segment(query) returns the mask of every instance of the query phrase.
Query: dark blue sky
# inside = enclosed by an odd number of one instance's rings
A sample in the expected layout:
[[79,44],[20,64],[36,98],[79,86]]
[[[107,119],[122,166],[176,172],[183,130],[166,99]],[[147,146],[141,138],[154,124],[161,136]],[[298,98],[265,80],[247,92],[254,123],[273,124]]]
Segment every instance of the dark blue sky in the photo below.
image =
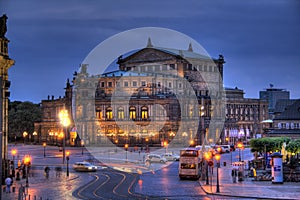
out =
[[220,54],[224,55],[226,62],[224,70],[224,83],[226,87],[237,87],[245,90],[245,97],[258,98],[259,91],[269,87],[270,82],[276,87],[286,89],[291,92],[291,98],[300,98],[300,25],[300,0],[258,0],[250,1],[230,0],[204,1],[198,0],[184,1],[174,0],[156,1],[124,0],[120,1],[112,0],[91,0],[87,1],[79,0],[60,0],[44,1],[30,0],[22,1],[12,0],[6,1],[0,0],[0,15],[6,13],[8,17],[8,30],[6,36],[10,41],[9,48],[9,56],[17,62],[9,71],[9,78],[11,82],[11,100],[31,101],[37,103],[51,95],[56,97],[64,95],[64,88],[67,78],[72,79],[73,72],[78,70],[79,66],[90,51],[101,42],[110,37],[125,30],[142,27],[159,27],[171,29],[184,33],[194,39],[204,47],[211,56],[216,57]]

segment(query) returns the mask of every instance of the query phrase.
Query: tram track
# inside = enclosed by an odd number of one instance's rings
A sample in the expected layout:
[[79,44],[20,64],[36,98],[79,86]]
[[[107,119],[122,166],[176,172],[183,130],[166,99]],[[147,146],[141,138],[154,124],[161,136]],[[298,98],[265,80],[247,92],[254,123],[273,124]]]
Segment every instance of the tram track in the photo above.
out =
[[81,199],[115,199],[146,199],[142,195],[136,194],[132,191],[135,184],[137,180],[138,175],[119,171],[109,169],[109,170],[99,172],[92,174],[93,180],[92,180],[79,188],[73,192],[73,195]]

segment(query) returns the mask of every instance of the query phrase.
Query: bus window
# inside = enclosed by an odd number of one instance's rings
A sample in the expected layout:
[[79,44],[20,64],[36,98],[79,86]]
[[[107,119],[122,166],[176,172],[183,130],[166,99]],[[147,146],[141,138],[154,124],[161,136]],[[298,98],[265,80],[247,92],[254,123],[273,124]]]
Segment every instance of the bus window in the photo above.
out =
[[189,157],[198,157],[198,151],[189,150],[185,150],[180,152],[180,156]]
[[194,164],[182,163],[181,165],[181,169],[196,169],[196,165]]

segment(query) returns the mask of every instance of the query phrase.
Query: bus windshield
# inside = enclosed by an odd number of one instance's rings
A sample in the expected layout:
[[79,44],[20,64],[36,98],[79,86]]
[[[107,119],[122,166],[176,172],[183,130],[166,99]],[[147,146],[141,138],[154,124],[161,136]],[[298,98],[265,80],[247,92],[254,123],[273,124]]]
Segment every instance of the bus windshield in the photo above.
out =
[[181,150],[180,152],[180,156],[185,157],[198,157],[198,151],[192,150]]
[[194,164],[183,163],[182,162],[180,166],[182,170],[183,169],[196,169],[196,164],[192,163]]

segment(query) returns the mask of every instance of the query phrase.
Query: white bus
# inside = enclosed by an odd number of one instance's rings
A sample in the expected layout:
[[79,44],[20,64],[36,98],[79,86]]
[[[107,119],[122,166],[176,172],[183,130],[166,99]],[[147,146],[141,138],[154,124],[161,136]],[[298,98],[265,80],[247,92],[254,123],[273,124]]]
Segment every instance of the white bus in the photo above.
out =
[[201,158],[201,150],[198,148],[189,147],[189,148],[184,149],[180,150],[179,169],[179,175],[180,179],[187,178],[199,178],[201,175],[201,163],[202,165]]

